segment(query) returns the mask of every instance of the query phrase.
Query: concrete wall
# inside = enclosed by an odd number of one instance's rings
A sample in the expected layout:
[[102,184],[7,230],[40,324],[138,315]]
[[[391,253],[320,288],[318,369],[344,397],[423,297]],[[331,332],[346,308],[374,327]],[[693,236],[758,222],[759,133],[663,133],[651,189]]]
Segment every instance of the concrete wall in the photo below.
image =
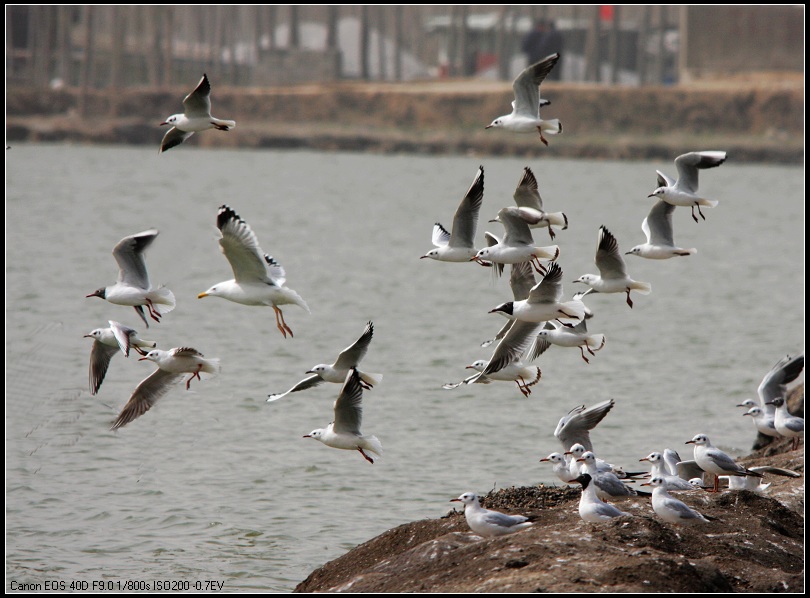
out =
[[681,6],[680,67],[681,82],[699,78],[710,78],[716,75],[740,74],[759,71],[804,71],[804,5],[783,5],[776,6]]

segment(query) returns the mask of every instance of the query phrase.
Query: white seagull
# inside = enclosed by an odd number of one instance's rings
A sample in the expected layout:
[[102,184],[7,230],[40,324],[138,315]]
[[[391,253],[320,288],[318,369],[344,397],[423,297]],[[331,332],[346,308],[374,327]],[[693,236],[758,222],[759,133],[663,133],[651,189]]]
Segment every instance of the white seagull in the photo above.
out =
[[[755,477],[748,476],[744,477],[734,476],[728,476],[729,490],[747,490],[762,494],[771,486],[771,483],[765,483],[761,480]],[[750,468],[752,471],[763,474],[779,475],[779,476],[796,478],[801,477],[801,474],[792,470],[769,466],[758,466]]]
[[527,397],[532,393],[530,387],[538,383],[541,377],[541,369],[536,366],[530,366],[521,361],[521,357],[531,343],[537,329],[537,324],[517,321],[509,330],[497,346],[490,360],[478,360],[466,367],[479,372],[457,383],[444,384],[443,389],[453,389],[463,384],[471,384],[476,383],[489,384],[492,380],[505,381],[514,381],[523,395]]
[[[362,335],[351,345],[342,350],[332,365],[324,364],[318,364],[306,372],[312,375],[300,381],[286,392],[278,394],[270,394],[267,402],[275,401],[291,393],[313,388],[325,382],[340,383],[345,383],[349,370],[358,367],[359,363],[366,354],[373,336],[374,328],[372,322],[368,322]],[[368,389],[379,383],[382,379],[382,374],[371,374],[358,371],[361,385]]]
[[480,536],[493,537],[513,533],[528,528],[533,525],[529,517],[518,515],[510,515],[484,508],[480,505],[479,498],[475,493],[467,492],[454,499],[450,499],[450,502],[461,502],[464,506],[464,512],[467,523],[472,531]]
[[[641,484],[643,486],[653,486],[652,498],[651,502],[654,511],[660,518],[669,523],[683,524],[708,523],[710,520],[681,501],[671,496],[668,492],[668,488],[672,489],[664,479],[663,477],[652,477],[649,482]],[[684,481],[687,486],[691,486],[688,482]]]
[[660,453],[655,451],[638,461],[647,461],[651,464],[650,478],[660,478],[665,482],[667,489],[676,491],[687,490],[692,490],[693,486],[686,479],[682,478],[676,474],[670,474],[668,465],[665,461],[664,456]]
[[589,474],[583,473],[578,476],[575,480],[582,485],[582,492],[579,504],[579,514],[582,520],[591,523],[599,523],[610,520],[616,517],[625,516],[631,516],[631,514],[620,510],[614,506],[604,502],[597,496],[595,487]]
[[552,242],[556,235],[551,225],[558,226],[565,230],[568,226],[567,216],[562,212],[551,213],[543,211],[543,201],[539,193],[537,179],[529,167],[525,167],[523,175],[517,186],[513,196],[518,208],[519,215],[529,224],[530,228],[548,228]]
[[149,326],[143,307],[147,306],[151,318],[160,323],[160,316],[173,310],[176,304],[173,293],[161,285],[155,289],[150,282],[143,253],[160,233],[153,228],[124,238],[117,243],[112,252],[119,267],[118,279],[115,285],[101,288],[86,296],[102,298],[114,304],[132,306],[148,328]]
[[114,430],[123,426],[141,416],[147,411],[186,374],[191,374],[186,383],[187,391],[193,378],[201,379],[200,372],[215,374],[220,371],[220,359],[207,359],[198,351],[189,347],[178,347],[167,351],[154,349],[139,360],[147,360],[155,362],[158,368],[138,385],[111,428]]
[[646,236],[647,242],[632,248],[626,255],[635,255],[649,259],[667,259],[678,256],[686,256],[698,253],[695,248],[685,249],[675,246],[673,234],[672,215],[676,206],[660,199],[654,204],[649,213],[642,223],[642,230]]
[[574,444],[581,444],[588,451],[593,451],[593,447],[589,433],[608,413],[614,407],[615,402],[612,398],[587,408],[583,404],[572,409],[560,419],[555,430],[554,435],[562,445],[564,451],[569,451]]
[[513,82],[513,89],[515,98],[512,104],[512,110],[511,114],[500,116],[485,128],[503,128],[510,131],[521,133],[539,133],[541,141],[548,147],[548,142],[543,133],[552,135],[562,133],[562,125],[558,119],[544,120],[539,117],[539,107],[550,104],[549,100],[541,100],[539,86],[560,58],[559,53],[555,53],[524,69]]
[[586,274],[574,281],[584,283],[592,289],[588,292],[609,293],[626,293],[628,305],[632,308],[633,304],[630,295],[631,290],[635,290],[644,295],[651,293],[651,284],[633,280],[629,276],[616,239],[605,226],[601,226],[598,235],[595,263],[601,275]]
[[[768,415],[774,418],[776,410],[775,406],[768,404],[776,398],[786,399],[787,393],[787,385],[795,380],[802,373],[804,366],[804,353],[793,356],[787,355],[779,360],[763,378],[757,390],[758,396],[760,402],[759,406]],[[742,405],[753,406],[744,401]]]
[[[552,262],[549,266],[543,279],[532,288],[526,300],[518,301],[511,301],[498,305],[488,313],[498,313],[508,318],[537,324],[552,320],[562,321],[567,320],[582,321],[585,317],[585,307],[582,301],[574,300],[565,302],[561,301],[563,297],[562,270],[558,263]],[[567,326],[574,327],[569,322]]]
[[168,117],[161,125],[172,125],[163,138],[159,152],[159,154],[182,143],[194,133],[214,128],[224,131],[228,131],[236,126],[236,122],[231,120],[223,120],[211,116],[210,83],[205,73],[193,92],[187,95],[183,101],[184,112]]
[[548,462],[553,463],[552,470],[563,483],[572,483],[576,481],[577,474],[572,475],[570,465],[572,457],[571,455],[566,456],[558,452],[553,452],[546,457],[538,461],[541,462]]
[[223,236],[219,241],[221,250],[231,265],[234,275],[234,279],[218,283],[199,295],[198,298],[210,296],[220,297],[240,304],[252,306],[272,306],[275,313],[277,327],[286,339],[288,333],[293,336],[292,331],[285,321],[281,309],[277,306],[294,303],[309,313],[310,309],[297,292],[285,286],[286,274],[284,268],[273,258],[263,252],[253,231],[228,205],[222,205],[217,216],[217,226]]
[[704,434],[698,434],[684,444],[694,444],[694,460],[699,467],[704,471],[714,475],[714,492],[717,492],[719,487],[719,480],[718,476],[725,475],[764,477],[761,474],[748,469],[738,464],[728,455],[719,449],[713,446],[708,437]]
[[[536,284],[532,266],[529,262],[524,262],[517,264],[512,264],[509,283],[515,301],[519,301],[527,299],[531,290]],[[481,344],[482,348],[490,345],[494,342],[502,339],[516,320],[512,319],[507,319],[507,321],[494,338],[486,341]]]
[[804,434],[804,419],[789,413],[786,400],[782,398],[775,398],[767,403],[776,407],[774,422],[776,430],[782,437],[788,437],[792,439],[792,450],[797,449]]
[[778,438],[781,437],[775,426],[775,413],[769,413],[757,406],[753,406],[742,416],[751,416],[753,422],[758,432],[767,436]]
[[460,203],[455,213],[452,228],[451,234],[438,222],[434,225],[432,241],[436,248],[431,250],[419,259],[427,258],[440,261],[451,262],[469,262],[474,258],[478,251],[474,246],[478,217],[483,198],[484,184],[484,173],[483,166],[479,166],[475,179]]
[[96,395],[107,373],[111,358],[120,350],[127,358],[131,347],[143,356],[147,353],[141,347],[156,348],[156,342],[141,339],[135,330],[114,321],[109,321],[110,327],[96,329],[87,334],[84,338],[93,338],[94,342],[91,352],[89,373],[90,389],[91,395]]
[[316,429],[302,437],[307,438],[313,438],[330,447],[347,450],[356,450],[370,463],[374,464],[374,458],[368,452],[381,456],[383,451],[380,441],[374,436],[364,436],[360,430],[362,419],[362,400],[363,388],[357,368],[352,368],[349,372],[339,395],[334,404],[334,421],[325,428]]
[[587,329],[586,319],[584,317],[575,327],[569,328],[558,323],[549,321],[538,333],[529,352],[530,360],[536,359],[552,345],[556,345],[564,347],[576,347],[580,348],[582,359],[589,364],[589,360],[585,355],[585,348],[592,355],[603,348],[606,342],[605,334],[590,334]]
[[611,499],[620,499],[647,494],[643,492],[637,491],[626,484],[616,474],[611,471],[600,471],[597,463],[597,459],[593,452],[587,451],[575,462],[583,464],[579,473],[586,473],[590,476],[595,487],[595,491],[598,497],[604,500]]
[[528,224],[520,215],[518,207],[510,206],[501,209],[494,221],[500,222],[505,228],[504,238],[501,240],[491,233],[484,233],[489,246],[481,249],[472,259],[479,262],[488,261],[497,264],[514,264],[524,262],[531,262],[539,273],[546,273],[546,268],[540,263],[539,259],[556,260],[559,256],[560,251],[557,245],[542,247],[536,247]]
[[674,161],[678,171],[678,179],[674,180],[657,170],[659,187],[648,196],[657,198],[675,206],[682,206],[691,207],[693,220],[699,222],[694,213],[696,206],[701,217],[705,220],[705,217],[700,209],[701,206],[712,207],[718,205],[719,201],[702,198],[697,195],[699,169],[704,169],[716,167],[724,163],[728,154],[723,151],[695,151],[678,156]]

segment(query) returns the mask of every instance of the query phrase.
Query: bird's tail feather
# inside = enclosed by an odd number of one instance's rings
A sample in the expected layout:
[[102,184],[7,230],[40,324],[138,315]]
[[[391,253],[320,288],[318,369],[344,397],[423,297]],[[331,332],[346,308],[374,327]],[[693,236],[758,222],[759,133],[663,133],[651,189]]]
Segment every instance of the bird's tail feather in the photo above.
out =
[[232,129],[236,126],[236,122],[232,120],[225,120],[219,119],[212,117],[211,119],[212,123],[222,130],[228,130]]
[[598,351],[602,349],[606,343],[606,339],[605,335],[601,334],[596,334],[588,337],[587,340],[588,347],[593,351]]
[[559,256],[560,252],[559,248],[556,244],[551,246],[543,247],[533,247],[534,251],[533,255],[538,258],[542,259],[554,260]]
[[371,435],[373,436],[365,437],[366,442],[364,448],[369,451],[374,453],[380,457],[382,456],[383,452],[383,448],[381,442],[376,438],[378,437]]
[[562,127],[561,122],[557,119],[553,119],[549,120],[543,120],[543,132],[549,134],[558,134],[562,132]]
[[555,213],[546,213],[546,217],[550,225],[558,226],[563,229],[567,229],[568,225],[568,220],[566,215],[562,212],[557,212]]
[[374,374],[357,371],[361,380],[370,386],[375,386],[382,381],[383,375],[381,374]]
[[152,301],[154,310],[161,315],[171,312],[176,307],[176,302],[174,294],[168,289],[162,285],[150,293],[149,299]]
[[642,294],[650,294],[652,289],[651,284],[644,282],[634,281],[631,285],[631,289],[635,290]]

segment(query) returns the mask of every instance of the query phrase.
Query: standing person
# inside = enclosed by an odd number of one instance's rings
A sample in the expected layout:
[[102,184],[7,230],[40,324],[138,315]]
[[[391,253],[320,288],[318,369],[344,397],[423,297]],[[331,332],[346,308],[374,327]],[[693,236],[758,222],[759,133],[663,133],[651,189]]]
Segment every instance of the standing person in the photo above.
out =
[[544,40],[548,27],[545,19],[536,19],[533,24],[533,28],[524,38],[521,45],[522,52],[526,54],[529,65],[536,63],[549,54],[543,52],[544,44]]
[[[529,66],[554,53],[562,54],[563,46],[563,36],[554,24],[553,20],[537,19],[532,30],[524,37],[521,47],[523,53],[526,54]],[[561,58],[557,65],[547,76],[545,80],[561,80]]]

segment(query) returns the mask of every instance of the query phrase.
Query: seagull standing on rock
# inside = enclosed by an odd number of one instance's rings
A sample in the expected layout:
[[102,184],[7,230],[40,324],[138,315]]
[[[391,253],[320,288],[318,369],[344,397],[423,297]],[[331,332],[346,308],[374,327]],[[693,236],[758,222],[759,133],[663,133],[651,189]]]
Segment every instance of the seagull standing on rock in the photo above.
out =
[[465,519],[471,530],[478,535],[489,537],[505,535],[529,528],[533,525],[529,517],[518,515],[509,515],[496,511],[483,508],[480,504],[478,495],[468,491],[457,498],[449,500],[452,502],[461,502],[464,506]]

